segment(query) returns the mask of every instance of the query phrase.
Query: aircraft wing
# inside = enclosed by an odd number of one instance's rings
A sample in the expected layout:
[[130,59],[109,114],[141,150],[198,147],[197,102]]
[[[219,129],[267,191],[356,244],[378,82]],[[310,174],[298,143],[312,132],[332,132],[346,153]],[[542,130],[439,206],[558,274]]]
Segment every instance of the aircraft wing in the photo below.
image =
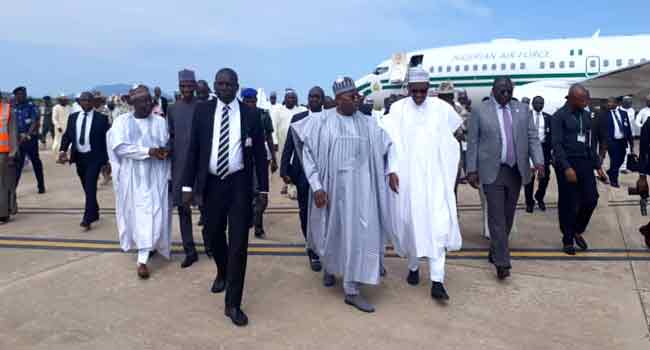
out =
[[586,79],[580,82],[583,85],[590,91],[592,98],[606,98],[612,96],[632,95],[639,96],[646,96],[650,89],[650,62],[645,62],[617,70],[597,75]]

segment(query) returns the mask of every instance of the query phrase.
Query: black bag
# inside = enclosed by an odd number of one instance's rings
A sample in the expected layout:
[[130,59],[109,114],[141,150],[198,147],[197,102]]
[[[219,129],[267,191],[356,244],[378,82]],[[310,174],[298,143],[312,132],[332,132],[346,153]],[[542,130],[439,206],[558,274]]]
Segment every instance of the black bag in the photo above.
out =
[[635,172],[639,172],[640,170],[640,165],[639,158],[636,154],[631,153],[627,155],[627,162],[626,166],[629,171]]

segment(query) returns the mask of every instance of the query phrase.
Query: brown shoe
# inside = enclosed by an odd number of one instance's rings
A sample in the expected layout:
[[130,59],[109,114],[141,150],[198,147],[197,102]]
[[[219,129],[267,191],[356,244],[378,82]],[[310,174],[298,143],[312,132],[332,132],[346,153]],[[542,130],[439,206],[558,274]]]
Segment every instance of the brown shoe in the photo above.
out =
[[149,271],[146,264],[138,264],[137,273],[139,278],[142,279],[148,279],[150,275]]

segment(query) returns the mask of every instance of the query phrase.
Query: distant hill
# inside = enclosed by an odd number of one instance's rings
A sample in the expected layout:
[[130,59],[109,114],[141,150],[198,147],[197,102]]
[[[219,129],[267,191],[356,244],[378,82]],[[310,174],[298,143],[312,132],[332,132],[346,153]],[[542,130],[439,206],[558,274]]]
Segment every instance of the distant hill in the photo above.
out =
[[128,84],[109,84],[105,85],[99,85],[91,89],[91,91],[99,91],[105,96],[118,95],[127,94],[132,85]]

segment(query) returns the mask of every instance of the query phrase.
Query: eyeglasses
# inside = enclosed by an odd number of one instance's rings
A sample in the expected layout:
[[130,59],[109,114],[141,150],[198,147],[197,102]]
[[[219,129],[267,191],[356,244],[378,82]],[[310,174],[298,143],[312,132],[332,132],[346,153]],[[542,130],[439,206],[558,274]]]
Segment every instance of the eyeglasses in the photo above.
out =
[[426,94],[428,93],[428,89],[412,89],[409,91],[413,94]]

